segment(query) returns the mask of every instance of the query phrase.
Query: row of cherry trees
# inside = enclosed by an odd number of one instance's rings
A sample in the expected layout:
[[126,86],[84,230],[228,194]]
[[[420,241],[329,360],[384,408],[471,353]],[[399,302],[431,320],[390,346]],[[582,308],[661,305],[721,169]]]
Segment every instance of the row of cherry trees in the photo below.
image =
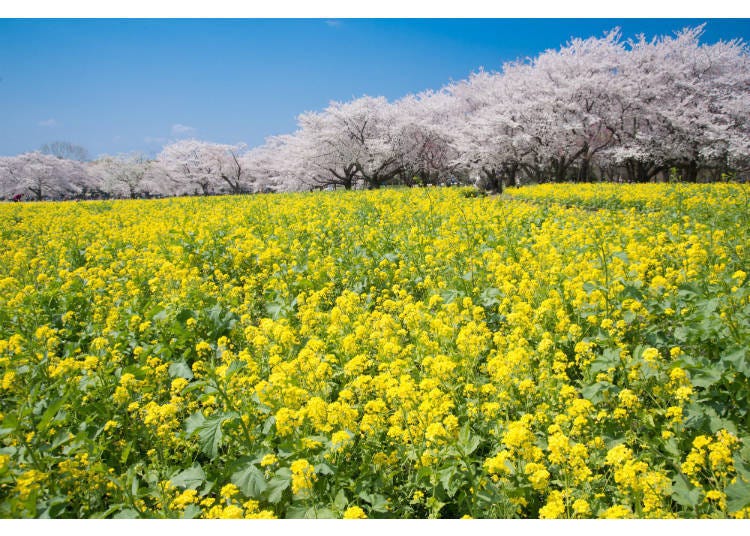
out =
[[649,181],[670,171],[689,181],[746,175],[750,169],[750,53],[742,40],[701,45],[702,27],[683,30],[674,36],[624,41],[616,30],[600,38],[574,39],[561,49],[544,52],[532,60],[506,63],[501,72],[479,72],[437,90],[413,95],[391,102],[382,97],[363,97],[347,102],[332,102],[325,110],[300,114],[295,133],[273,137],[257,148],[184,139],[166,146],[154,160],[138,155],[107,156],[86,164],[37,153],[0,159],[0,194],[6,198],[23,195],[37,199],[100,195],[119,197],[257,192],[333,187],[374,189],[386,184],[434,184],[447,181],[473,182],[492,190],[523,182],[612,180]]
[[155,160],[138,153],[112,156],[105,155],[94,161],[83,162],[38,152],[26,153],[18,156],[0,158],[0,196],[9,199],[59,199],[116,197],[131,198],[157,196],[252,192],[255,181],[250,174],[250,165],[243,145],[225,145],[192,140],[183,140],[166,146]]

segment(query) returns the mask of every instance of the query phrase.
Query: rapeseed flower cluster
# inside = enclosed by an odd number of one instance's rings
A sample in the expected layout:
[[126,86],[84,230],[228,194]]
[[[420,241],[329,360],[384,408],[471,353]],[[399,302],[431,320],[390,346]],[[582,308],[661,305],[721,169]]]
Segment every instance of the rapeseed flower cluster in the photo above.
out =
[[0,502],[0,515],[7,517],[174,517],[199,518],[320,517],[568,517],[750,517],[749,355],[750,297],[747,275],[747,193],[743,185],[577,185],[529,186],[502,197],[471,197],[462,189],[420,189],[127,201],[0,205]]

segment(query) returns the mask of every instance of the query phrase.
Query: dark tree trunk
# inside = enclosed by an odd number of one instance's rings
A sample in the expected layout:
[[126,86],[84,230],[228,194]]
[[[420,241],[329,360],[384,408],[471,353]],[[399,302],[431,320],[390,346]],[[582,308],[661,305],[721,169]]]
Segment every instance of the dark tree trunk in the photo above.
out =
[[697,182],[698,174],[698,166],[696,160],[690,160],[684,168],[684,172],[683,179],[684,181],[693,183]]
[[583,158],[579,170],[579,182],[591,182],[591,164],[589,158]]
[[516,186],[516,179],[519,169],[519,163],[515,162],[509,164],[504,167],[504,172],[506,180],[506,185],[511,185]]
[[564,159],[553,159],[553,173],[555,182],[564,182],[565,180],[566,174],[568,167]]

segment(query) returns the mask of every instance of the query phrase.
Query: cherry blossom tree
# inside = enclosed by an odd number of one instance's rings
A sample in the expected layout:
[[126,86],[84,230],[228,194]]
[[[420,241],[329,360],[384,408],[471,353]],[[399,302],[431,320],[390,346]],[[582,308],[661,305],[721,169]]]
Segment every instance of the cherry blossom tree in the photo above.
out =
[[116,197],[124,197],[135,198],[140,195],[157,191],[159,187],[153,183],[154,176],[152,172],[153,162],[141,153],[131,153],[112,156],[104,155],[92,163],[89,173],[101,180],[102,188],[107,194]]
[[401,159],[401,180],[408,185],[413,185],[415,177],[423,184],[434,184],[456,174],[458,165],[456,161],[457,152],[453,144],[452,132],[448,127],[453,121],[456,109],[453,96],[445,90],[435,92],[428,91],[415,95],[409,95],[393,104],[394,112],[395,152]]
[[322,112],[309,112],[298,116],[298,128],[291,143],[295,149],[312,168],[304,179],[319,187],[340,185],[349,190],[362,180],[369,188],[378,188],[398,176],[404,169],[395,128],[395,108],[383,97],[374,98],[365,96],[346,103],[333,102]]
[[263,145],[253,148],[245,154],[244,159],[253,192],[298,191],[310,188],[310,181],[305,180],[305,171],[311,169],[305,158],[296,145],[297,139],[292,135],[283,135],[268,138]]
[[704,26],[683,29],[674,36],[661,36],[648,41],[643,35],[627,42],[627,50],[618,65],[614,106],[614,143],[602,153],[602,158],[623,167],[629,181],[645,181],[673,167],[679,168],[686,180],[695,181],[701,168],[720,172],[731,166],[742,166],[743,155],[747,155],[748,131],[747,125],[748,95],[750,76],[748,72],[748,48],[739,40],[708,45],[699,42]]
[[[510,76],[481,71],[472,75],[469,79],[452,84],[448,89],[453,97],[454,114],[444,124],[446,135],[450,136],[456,152],[455,162],[478,180],[478,184],[487,190],[502,191],[503,185],[515,183],[518,171],[530,151],[530,137],[521,127],[521,105],[525,103],[526,95],[508,82]],[[527,78],[520,68],[513,72],[522,82]]]
[[46,199],[61,199],[77,197],[85,197],[95,186],[79,162],[37,152],[31,152],[12,157],[7,157],[0,159],[0,184],[2,184],[2,193],[4,197],[25,196],[31,195],[32,199],[40,201]]
[[234,194],[252,191],[245,154],[247,150],[247,146],[242,143],[233,145],[225,144],[208,144],[205,150],[215,162],[218,176],[223,183],[221,190]]
[[217,159],[214,144],[194,139],[187,139],[172,143],[164,147],[157,157],[158,164],[163,172],[166,179],[171,183],[169,189],[178,195],[200,194],[205,195],[216,193],[221,189],[221,162]]

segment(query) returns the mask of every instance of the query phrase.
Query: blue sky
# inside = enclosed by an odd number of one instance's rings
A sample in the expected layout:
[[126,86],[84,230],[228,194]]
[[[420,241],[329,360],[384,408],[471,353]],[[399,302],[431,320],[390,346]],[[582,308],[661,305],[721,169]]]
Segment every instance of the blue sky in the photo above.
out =
[[364,95],[383,95],[392,99],[462,79],[481,67],[497,71],[505,61],[535,55],[544,50],[558,47],[572,37],[598,36],[618,25],[626,36],[669,34],[686,26],[707,22],[704,42],[740,38],[750,42],[750,19],[628,19],[295,19],[195,20],[92,19],[86,20],[0,19],[0,155],[11,155],[39,148],[44,143],[63,139],[86,147],[92,155],[133,151],[157,152],[166,141],[188,136],[215,142],[261,144],[266,136],[292,132],[299,112],[323,109],[330,100],[346,100]]

